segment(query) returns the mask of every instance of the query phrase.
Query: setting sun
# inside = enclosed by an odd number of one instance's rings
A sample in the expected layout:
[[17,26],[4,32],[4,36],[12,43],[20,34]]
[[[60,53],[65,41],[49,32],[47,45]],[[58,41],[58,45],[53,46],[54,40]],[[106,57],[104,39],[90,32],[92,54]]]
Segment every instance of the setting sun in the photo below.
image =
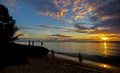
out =
[[106,37],[102,37],[102,40],[106,41],[107,40],[110,38]]

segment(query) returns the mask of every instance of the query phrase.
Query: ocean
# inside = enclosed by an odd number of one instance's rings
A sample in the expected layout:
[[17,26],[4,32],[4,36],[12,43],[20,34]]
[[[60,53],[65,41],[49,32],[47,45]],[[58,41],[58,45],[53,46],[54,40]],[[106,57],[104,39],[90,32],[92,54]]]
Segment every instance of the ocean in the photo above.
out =
[[[120,66],[120,43],[114,42],[45,42],[44,41],[43,46],[49,49],[50,50],[52,50],[52,48],[55,52],[64,54],[75,57],[78,57],[78,53],[82,53],[80,54],[82,55],[84,59],[95,61],[104,63],[109,64]],[[41,46],[41,42],[35,42],[34,45],[37,46]],[[18,43],[28,45],[28,42],[20,42]]]

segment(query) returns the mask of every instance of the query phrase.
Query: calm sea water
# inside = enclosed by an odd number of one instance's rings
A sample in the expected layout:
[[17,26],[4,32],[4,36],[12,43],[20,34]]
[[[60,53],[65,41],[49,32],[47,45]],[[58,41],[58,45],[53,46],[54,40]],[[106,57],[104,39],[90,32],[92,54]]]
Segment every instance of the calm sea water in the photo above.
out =
[[[93,65],[95,65],[106,68],[114,69],[114,66],[116,69],[116,66],[119,70],[120,66],[120,43],[114,43],[102,42],[96,43],[98,42],[94,43],[96,42],[92,43],[94,42],[44,42],[43,46],[49,49],[50,50],[52,50],[53,48],[54,51],[64,53],[60,55],[62,55],[62,57],[66,57],[68,54],[70,57],[71,55],[70,60],[72,56],[72,59],[75,59],[79,60],[77,59],[79,51],[84,59],[84,61],[83,61],[84,63],[86,59],[87,61],[87,63],[91,64],[91,61]],[[41,42],[35,42],[34,45],[37,46],[41,46]],[[28,42],[19,42],[17,43],[28,45]]]
[[[44,42],[43,46],[49,49],[50,51],[52,49],[56,51],[56,52],[71,53],[80,53],[78,52],[90,55],[94,55],[105,56],[120,56],[120,43],[113,43],[103,42],[97,43],[93,42],[95,43],[91,42],[93,43],[89,42]],[[39,45],[42,43],[38,42],[33,43],[37,46],[41,46]],[[21,44],[26,44],[27,46],[28,42],[18,42]]]

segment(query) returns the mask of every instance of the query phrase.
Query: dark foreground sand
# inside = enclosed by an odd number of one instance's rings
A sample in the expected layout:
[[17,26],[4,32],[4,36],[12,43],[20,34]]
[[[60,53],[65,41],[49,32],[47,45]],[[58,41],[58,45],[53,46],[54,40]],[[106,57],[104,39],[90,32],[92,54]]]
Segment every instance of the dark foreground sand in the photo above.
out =
[[81,64],[77,63],[61,58],[58,58],[58,57],[54,59],[51,59],[53,58],[49,55],[47,55],[47,56],[41,59],[36,57],[28,57],[29,63],[29,64],[22,65],[18,65],[8,66],[0,69],[0,73],[119,73],[120,71],[116,70],[111,70],[98,67],[95,67],[91,65],[85,64],[79,65]]

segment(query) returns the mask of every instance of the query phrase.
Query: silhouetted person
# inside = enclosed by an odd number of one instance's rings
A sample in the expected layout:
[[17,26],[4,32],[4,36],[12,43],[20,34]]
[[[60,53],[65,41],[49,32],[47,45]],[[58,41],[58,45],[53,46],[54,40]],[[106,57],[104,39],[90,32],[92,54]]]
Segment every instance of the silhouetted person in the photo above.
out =
[[34,46],[34,41],[32,41],[32,46]]
[[43,41],[41,41],[41,46],[43,46]]
[[29,39],[28,44],[28,46],[31,46],[31,43],[30,45],[31,41]]
[[55,57],[55,53],[53,49],[52,49],[51,53],[52,55],[53,60]]
[[79,62],[81,65],[82,61],[82,56],[80,52],[78,58],[79,56]]

